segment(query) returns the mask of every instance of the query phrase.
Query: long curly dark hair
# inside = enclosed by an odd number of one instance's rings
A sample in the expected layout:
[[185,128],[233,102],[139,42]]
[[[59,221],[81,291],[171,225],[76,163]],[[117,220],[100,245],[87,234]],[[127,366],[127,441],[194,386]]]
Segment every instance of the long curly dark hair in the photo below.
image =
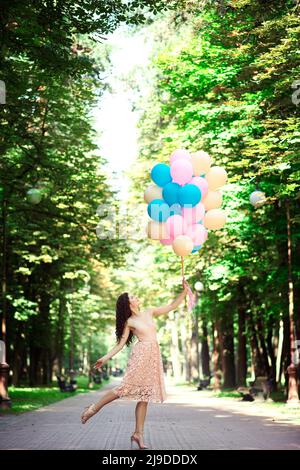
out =
[[[123,334],[125,324],[127,320],[132,314],[130,307],[130,303],[128,294],[129,293],[125,292],[118,297],[116,304],[116,330],[115,332],[116,334],[118,344]],[[133,339],[133,334],[131,330],[125,345],[129,346]]]

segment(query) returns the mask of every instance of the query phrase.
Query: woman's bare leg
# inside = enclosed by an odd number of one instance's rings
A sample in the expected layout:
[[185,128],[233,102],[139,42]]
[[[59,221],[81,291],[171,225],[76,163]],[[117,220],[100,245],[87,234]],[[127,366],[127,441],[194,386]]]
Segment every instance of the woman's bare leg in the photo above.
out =
[[148,402],[139,401],[136,406],[135,411],[136,423],[136,427],[135,432],[138,433],[143,433],[144,428],[144,424],[147,411]]
[[111,391],[108,391],[99,401],[95,403],[95,408],[97,411],[95,412],[98,412],[102,407],[116,399],[119,398],[118,395]]
[[84,424],[102,408],[102,407],[116,399],[120,397],[110,389],[97,403],[92,404],[84,410],[81,416],[81,420],[83,424]]

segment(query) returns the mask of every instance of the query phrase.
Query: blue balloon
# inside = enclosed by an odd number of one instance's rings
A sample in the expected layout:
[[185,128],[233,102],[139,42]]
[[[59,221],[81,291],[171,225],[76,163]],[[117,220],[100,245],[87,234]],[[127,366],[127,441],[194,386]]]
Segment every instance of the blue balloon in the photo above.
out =
[[194,247],[191,253],[194,253],[200,250],[202,246],[203,245],[197,245],[199,246],[194,246]]
[[172,182],[165,185],[162,191],[162,194],[164,199],[169,205],[170,207],[173,203],[174,204],[178,203],[178,192],[181,187],[179,184]]
[[201,191],[196,185],[192,184],[186,184],[179,189],[178,193],[178,197],[180,205],[184,207],[188,207],[186,206],[192,207],[196,206],[200,201],[202,196]]
[[179,203],[170,205],[170,216],[173,215],[182,215],[182,208]]
[[151,177],[152,179],[158,186],[163,187],[172,181],[172,178],[170,172],[170,167],[167,165],[163,163],[158,163],[152,168],[151,173]]
[[147,210],[150,217],[154,220],[160,222],[165,222],[169,216],[170,214],[170,209],[168,205],[164,200],[158,199],[153,199],[148,205]]

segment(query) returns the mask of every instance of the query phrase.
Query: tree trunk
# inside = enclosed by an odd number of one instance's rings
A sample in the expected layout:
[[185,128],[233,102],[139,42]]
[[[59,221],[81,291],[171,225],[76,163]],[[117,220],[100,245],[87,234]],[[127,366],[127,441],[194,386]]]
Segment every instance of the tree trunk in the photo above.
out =
[[182,375],[184,378],[184,380],[189,381],[189,362],[187,346],[188,335],[187,332],[186,317],[182,308],[183,307],[179,308],[179,313],[181,321],[180,322],[180,328],[181,344],[183,360],[182,365]]
[[261,358],[263,363],[263,367],[264,375],[268,376],[269,377],[270,372],[270,368],[267,348],[264,336],[264,330],[265,330],[262,319],[262,314],[259,314],[256,321],[257,325],[258,334],[260,343]]
[[288,390],[288,378],[287,369],[290,363],[290,325],[289,318],[286,314],[283,317],[283,344],[281,362],[281,366],[280,377],[284,374],[284,379],[286,391],[287,394]]
[[[64,295],[60,295],[59,300],[59,308],[57,328],[56,347],[56,354],[58,361],[58,374],[62,376],[62,372],[64,364],[64,345],[65,327],[66,305],[66,300]],[[61,288],[63,287],[62,281],[60,284]]]
[[209,354],[208,335],[208,331],[207,324],[205,319],[203,319],[202,324],[202,336],[201,345],[202,343],[201,350],[201,356],[202,368],[203,378],[209,378],[210,376],[210,358]]
[[239,283],[239,292],[237,309],[238,311],[238,343],[237,366],[237,386],[246,386],[247,370],[247,361],[246,338],[246,306],[247,306],[243,283]]
[[215,391],[219,391],[221,388],[221,379],[222,375],[221,368],[220,354],[219,333],[219,320],[217,320],[212,324],[213,334],[213,355],[212,355],[214,371],[214,383],[213,387]]
[[23,327],[23,323],[18,321],[16,327],[15,338],[14,343],[13,356],[11,367],[13,373],[12,378],[11,384],[17,387],[20,386],[21,377],[23,368],[26,364],[25,359],[26,361],[25,347],[25,343],[22,334],[24,329]]
[[198,313],[197,306],[193,313],[192,321],[192,325],[191,348],[191,379],[194,381],[199,380],[200,376],[199,375],[199,328]]
[[254,323],[252,311],[250,310],[247,316],[248,323],[249,327],[249,335],[251,351],[251,359],[254,370],[255,378],[259,376],[264,376],[265,372],[263,362],[260,351],[258,342],[257,335]]
[[6,331],[7,327],[6,323],[7,319],[7,293],[8,271],[8,258],[7,260],[8,252],[7,254],[8,248],[8,226],[7,222],[8,212],[8,203],[7,196],[4,194],[2,206],[2,241],[2,283],[1,281],[2,289],[2,304],[1,327],[1,337],[4,342],[6,342]]
[[220,322],[220,343],[221,357],[223,377],[223,388],[234,388],[236,384],[235,377],[234,351],[233,332],[233,319],[228,317],[225,315]]
[[181,366],[180,359],[179,340],[178,335],[179,327],[178,314],[173,312],[171,320],[169,320],[169,324],[171,333],[171,361],[173,374],[174,378],[176,381],[180,381],[181,377]]
[[51,360],[51,334],[50,311],[50,299],[49,295],[45,291],[40,297],[39,307],[40,315],[40,323],[41,343],[40,345],[42,350],[41,361],[41,368],[42,385],[49,385],[51,382],[51,372],[50,368]]
[[[278,344],[278,336],[277,332],[276,335],[273,326],[274,328],[274,320],[273,315],[270,315],[268,321],[268,328],[267,341],[268,353],[271,360],[271,366],[269,376],[270,381],[271,379],[272,386],[272,390],[275,391],[277,390],[276,373],[276,360]],[[273,336],[274,338],[274,345],[273,342]],[[276,353],[274,349],[274,348],[276,348]]]

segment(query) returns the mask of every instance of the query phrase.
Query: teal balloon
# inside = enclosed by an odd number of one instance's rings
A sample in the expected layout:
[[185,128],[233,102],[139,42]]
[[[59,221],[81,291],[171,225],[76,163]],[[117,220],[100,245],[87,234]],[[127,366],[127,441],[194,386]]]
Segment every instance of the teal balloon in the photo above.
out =
[[179,202],[182,207],[193,207],[197,205],[200,201],[202,196],[201,191],[196,185],[192,184],[186,184],[180,188],[178,192],[178,196]]
[[170,167],[167,165],[163,163],[158,163],[152,168],[151,173],[151,177],[152,179],[158,186],[163,187],[172,181],[172,178],[170,172]]
[[153,220],[160,222],[165,222],[170,215],[170,209],[168,205],[164,200],[158,199],[154,199],[149,203],[147,208],[148,214]]
[[182,208],[180,204],[179,203],[175,204],[177,203],[173,204],[172,204],[169,209],[170,209],[170,216],[173,215],[182,215]]
[[179,184],[172,182],[170,182],[163,187],[162,194],[164,199],[168,204],[170,206],[179,202],[178,199],[178,192],[181,187]]
[[194,247],[191,253],[194,253],[200,250],[202,246],[203,245],[197,245],[199,246],[194,246]]

